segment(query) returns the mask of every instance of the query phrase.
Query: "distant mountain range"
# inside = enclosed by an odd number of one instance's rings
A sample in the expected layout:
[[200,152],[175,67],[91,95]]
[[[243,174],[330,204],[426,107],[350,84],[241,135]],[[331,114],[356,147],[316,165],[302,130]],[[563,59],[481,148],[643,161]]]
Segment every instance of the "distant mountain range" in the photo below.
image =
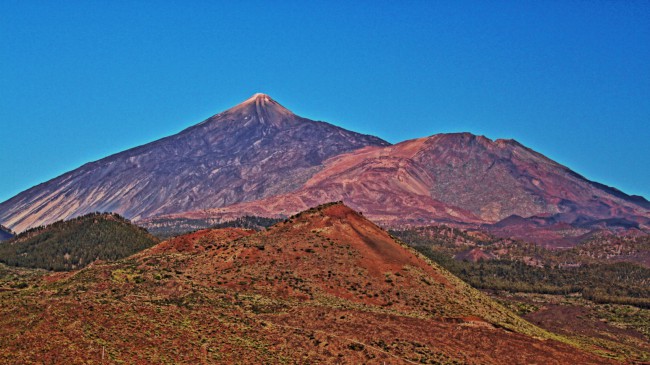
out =
[[[161,220],[197,218],[230,219],[246,215],[283,217],[325,202],[341,200],[378,223],[388,226],[427,225],[440,222],[490,230],[497,234],[530,237],[555,245],[566,245],[599,230],[646,232],[650,229],[650,203],[642,197],[628,195],[616,189],[591,181],[513,140],[493,140],[468,133],[441,134],[391,145],[379,138],[348,131],[324,122],[316,122],[297,116],[266,95],[256,94],[245,102],[172,136],[88,164],[26,191],[0,204],[0,223],[18,231],[95,211],[113,211],[144,225],[154,225]],[[535,237],[532,231],[543,232]]]

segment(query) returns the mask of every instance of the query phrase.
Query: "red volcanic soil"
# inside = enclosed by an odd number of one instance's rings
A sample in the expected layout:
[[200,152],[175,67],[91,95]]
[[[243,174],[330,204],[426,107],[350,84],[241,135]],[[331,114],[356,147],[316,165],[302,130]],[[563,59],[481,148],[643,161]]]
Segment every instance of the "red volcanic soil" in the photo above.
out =
[[467,251],[458,254],[453,257],[457,260],[466,260],[472,262],[486,261],[494,258],[494,255],[486,252],[478,248],[474,248]]
[[170,240],[133,257],[112,263],[96,264],[55,281],[0,293],[0,362],[10,364],[36,363],[101,363],[104,355],[105,362],[198,364],[205,363],[241,363],[254,364],[307,363],[428,364],[451,363],[486,364],[608,364],[614,362],[557,341],[562,340],[526,322],[407,247],[393,240],[390,235],[341,203],[311,209],[259,233],[236,229],[204,230]]
[[181,253],[193,253],[205,251],[210,249],[213,242],[218,241],[226,241],[233,240],[256,233],[252,230],[236,228],[225,228],[223,229],[209,229],[201,230],[172,238],[140,253],[140,255],[151,255],[156,254],[177,252]]
[[[404,307],[430,296],[433,301],[434,293],[418,292],[422,285],[422,280],[438,283],[440,291],[451,285],[447,277],[441,275],[439,270],[423,261],[411,250],[395,243],[388,233],[371,223],[356,212],[341,204],[336,204],[303,213],[266,231],[217,246],[205,256],[196,258],[196,267],[219,271],[225,284],[234,287],[244,279],[249,287],[265,291],[277,287],[277,279],[282,283],[280,293],[284,291],[311,298],[317,295],[327,294],[366,304]],[[266,272],[277,272],[281,274],[270,277]],[[292,281],[297,281],[302,284],[293,288]],[[407,295],[407,289],[414,292]]]
[[[312,333],[316,344],[349,340],[348,348],[355,344],[368,353],[360,362],[378,364],[442,364],[451,363],[470,364],[610,364],[617,363],[606,359],[589,356],[560,342],[534,340],[524,335],[505,332],[476,319],[444,321],[374,313],[356,313],[352,315],[347,311],[329,311],[311,308],[299,313],[292,313],[282,316],[262,316],[269,322],[289,332]],[[325,363],[340,363],[319,353],[315,358]],[[346,359],[343,363],[358,363]]]

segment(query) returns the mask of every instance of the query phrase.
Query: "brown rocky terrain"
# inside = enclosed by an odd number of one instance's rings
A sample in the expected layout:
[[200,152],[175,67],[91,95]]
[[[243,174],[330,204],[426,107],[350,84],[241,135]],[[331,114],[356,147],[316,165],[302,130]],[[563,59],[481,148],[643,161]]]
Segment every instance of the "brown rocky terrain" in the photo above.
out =
[[0,362],[8,364],[51,363],[79,364],[84,363],[258,363],[479,364],[613,364],[606,351],[594,345],[577,348],[568,340],[535,327],[389,236],[386,232],[343,204],[331,204],[309,210],[259,233],[239,229],[205,230],[171,240],[118,262],[96,263],[78,272],[53,274],[10,272],[10,282],[1,281],[0,300]]

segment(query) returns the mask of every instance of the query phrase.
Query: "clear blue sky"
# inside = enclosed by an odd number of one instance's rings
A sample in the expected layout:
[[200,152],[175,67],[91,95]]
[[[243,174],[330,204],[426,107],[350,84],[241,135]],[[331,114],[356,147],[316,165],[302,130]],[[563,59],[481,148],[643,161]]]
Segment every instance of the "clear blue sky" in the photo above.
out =
[[594,180],[650,198],[650,1],[322,1],[4,1],[0,2],[0,162],[3,174],[0,180],[0,201],[89,161],[172,134],[240,102],[257,92],[265,92],[297,114],[381,137],[392,142],[444,132],[467,131],[493,138],[513,138]]

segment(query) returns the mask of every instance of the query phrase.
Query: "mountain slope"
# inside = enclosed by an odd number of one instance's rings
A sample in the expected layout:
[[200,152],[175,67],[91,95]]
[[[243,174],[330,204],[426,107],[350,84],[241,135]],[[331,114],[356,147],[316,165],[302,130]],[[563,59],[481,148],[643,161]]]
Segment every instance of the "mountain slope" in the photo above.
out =
[[467,133],[441,134],[384,147],[369,147],[333,157],[325,162],[325,168],[314,175],[298,190],[291,193],[223,208],[177,215],[190,217],[222,216],[231,218],[242,213],[265,216],[287,215],[329,200],[342,200],[355,209],[363,211],[373,220],[387,225],[428,224],[433,222],[494,223],[514,215],[525,217],[542,216],[547,222],[572,224],[583,227],[613,218],[624,219],[639,228],[650,229],[650,203],[640,197],[629,196],[619,191],[588,180],[565,167],[511,140],[493,140]]
[[47,182],[34,187],[0,204],[0,222],[18,232],[33,227],[97,211],[116,212],[132,220],[160,214],[218,207],[254,200],[295,190],[321,168],[324,160],[335,155],[371,145],[381,146],[389,144],[378,138],[359,134],[322,122],[316,122],[297,116],[266,95],[256,94],[245,102],[210,118],[175,135],[92,162]]
[[13,237],[11,230],[1,225],[0,226],[0,241],[8,240],[9,239]]
[[72,220],[56,222],[48,226],[32,229],[0,244],[0,262],[14,266],[41,268],[51,270],[72,270],[81,268],[98,259],[103,260],[114,260],[128,256],[143,249],[153,246],[159,241],[143,229],[132,224],[123,218],[115,214],[107,214],[91,213]]
[[0,361],[8,364],[41,361],[57,363],[84,363],[105,361],[131,363],[248,363],[252,364],[309,363],[337,364],[342,363],[390,364],[439,363],[511,364],[515,363],[606,364],[613,362],[555,340],[560,338],[531,325],[437,266],[426,262],[415,252],[396,242],[385,232],[342,204],[332,204],[312,209],[260,233],[236,229],[201,231],[166,242],[119,262],[94,265],[76,273],[46,277],[35,287],[0,293]]

